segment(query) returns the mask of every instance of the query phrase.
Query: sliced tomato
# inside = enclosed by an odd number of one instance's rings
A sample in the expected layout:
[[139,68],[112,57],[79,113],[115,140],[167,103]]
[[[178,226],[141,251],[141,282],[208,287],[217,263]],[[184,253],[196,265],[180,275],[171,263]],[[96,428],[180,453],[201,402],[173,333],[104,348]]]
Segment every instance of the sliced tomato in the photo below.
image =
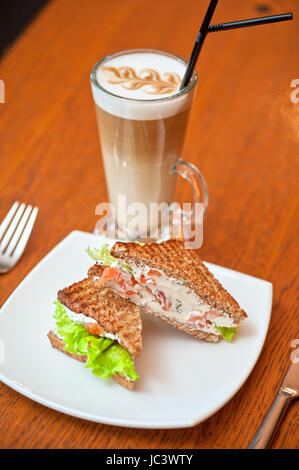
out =
[[148,274],[150,276],[158,276],[158,277],[162,276],[162,273],[159,271],[155,269],[149,269]]
[[142,274],[141,274],[139,279],[139,283],[142,285],[146,285],[147,280],[146,279],[144,275]]
[[138,285],[138,283],[132,275],[131,277],[131,281],[130,279],[131,285],[134,287],[137,283]]
[[120,296],[124,297],[125,298],[131,297],[132,296],[136,294],[136,292],[132,290],[128,290],[121,288],[117,289],[117,290]]
[[[204,313],[205,314],[199,315],[194,315],[189,318],[188,322],[195,323],[201,322],[205,322],[207,318],[208,315],[212,315],[216,317],[222,316],[215,311],[213,310],[209,310]],[[201,324],[200,326],[202,326]]]
[[107,282],[111,281],[115,281],[117,282],[121,280],[122,278],[122,273],[120,269],[116,267],[106,267],[103,272],[99,280],[98,279],[98,284],[101,285]]
[[136,284],[138,284],[132,276],[126,277],[124,278],[123,272],[119,268],[115,267],[107,267],[103,272],[98,282],[100,286],[105,283],[108,283],[112,281],[115,283],[115,287],[118,292],[120,296],[127,298],[137,293],[133,289]]
[[162,307],[164,311],[168,311],[169,310],[171,306],[171,302],[169,298],[161,291],[157,291],[155,294],[155,296],[162,306]]
[[143,286],[148,286],[153,285],[151,286],[156,286],[156,281],[153,279],[145,277],[142,273],[139,278],[139,283]]
[[204,315],[195,315],[191,316],[188,320],[188,322],[193,323],[195,323],[205,320],[205,318],[206,314],[202,314]]
[[86,320],[84,324],[85,329],[90,333],[94,335],[100,335],[104,333],[104,329],[97,324],[99,323],[92,323],[87,321],[89,320]]

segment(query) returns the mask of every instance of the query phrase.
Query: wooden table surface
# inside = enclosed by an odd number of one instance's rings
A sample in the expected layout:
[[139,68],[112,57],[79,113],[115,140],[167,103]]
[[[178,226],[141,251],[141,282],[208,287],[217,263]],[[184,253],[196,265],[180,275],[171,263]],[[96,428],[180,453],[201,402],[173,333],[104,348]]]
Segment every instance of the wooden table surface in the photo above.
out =
[[[292,11],[296,14],[293,22],[219,33],[208,37],[198,65],[199,82],[184,149],[184,158],[198,165],[206,177],[211,201],[205,223],[201,256],[206,260],[271,281],[274,287],[273,311],[269,332],[259,360],[248,380],[232,400],[217,413],[201,424],[189,429],[165,430],[136,430],[97,424],[64,415],[33,402],[4,385],[0,384],[0,448],[246,448],[272,401],[290,361],[290,341],[299,337],[296,298],[298,254],[298,181],[299,105],[290,101],[291,81],[298,78],[298,22],[299,8],[297,0],[247,0],[226,0],[219,3],[213,22],[227,21]],[[0,77],[6,85],[6,104],[0,104],[0,219],[4,216],[14,200],[20,200],[38,205],[40,210],[30,242],[18,266],[0,279],[0,305],[34,266],[63,238],[74,229],[92,231],[96,221],[94,210],[98,203],[107,199],[89,79],[90,68],[99,58],[122,49],[145,47],[167,50],[187,58],[208,2],[195,0],[152,0],[148,3],[137,0],[53,0],[46,6],[3,57],[0,66]],[[298,448],[298,404],[293,402],[272,444],[273,448]],[[189,197],[187,186],[182,186],[177,196],[183,200]]]

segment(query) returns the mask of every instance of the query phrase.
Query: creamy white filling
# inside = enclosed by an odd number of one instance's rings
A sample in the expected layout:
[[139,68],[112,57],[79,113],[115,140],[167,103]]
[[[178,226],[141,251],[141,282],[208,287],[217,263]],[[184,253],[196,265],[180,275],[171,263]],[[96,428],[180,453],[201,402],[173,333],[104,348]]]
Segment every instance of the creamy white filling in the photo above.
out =
[[103,337],[113,340],[117,340],[118,342],[118,338],[117,335],[115,335],[111,333],[106,332],[101,335],[99,336]]
[[[151,268],[146,266],[140,267],[130,264],[134,278],[139,282],[143,275],[148,281],[145,287],[139,284],[133,288],[137,293],[129,298],[140,307],[145,306],[153,311],[170,319],[183,323],[188,323],[189,329],[199,329],[205,332],[222,335],[215,327],[235,327],[234,322],[226,313],[220,314],[206,302],[200,300],[198,296],[184,285],[184,281],[180,281],[176,279],[168,277],[160,270],[161,276],[153,276],[148,274]],[[162,292],[169,305],[168,309],[163,309],[157,297],[159,297],[159,292]],[[151,278],[155,280],[155,284],[150,282]]]
[[[98,322],[94,319],[90,317],[83,314],[81,314],[75,313],[68,308],[64,306],[65,310],[66,310],[66,314],[70,320],[74,321],[74,322],[79,324],[83,324],[83,325],[87,323],[92,324],[98,324]],[[112,340],[117,340],[118,342],[118,337],[112,333],[105,332],[99,336],[102,337],[108,338]],[[63,339],[58,333],[56,326],[52,331],[53,331],[55,335],[59,337],[61,339]]]
[[83,314],[75,313],[66,307],[64,306],[67,315],[70,319],[76,323],[82,324],[87,323],[97,324],[97,321],[92,318],[87,316]]

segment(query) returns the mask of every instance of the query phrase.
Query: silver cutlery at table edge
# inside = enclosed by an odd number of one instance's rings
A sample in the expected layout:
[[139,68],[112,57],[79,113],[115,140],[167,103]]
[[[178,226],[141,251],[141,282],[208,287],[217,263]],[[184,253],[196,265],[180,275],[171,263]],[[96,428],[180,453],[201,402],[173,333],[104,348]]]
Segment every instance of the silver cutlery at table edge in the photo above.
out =
[[249,449],[264,449],[269,446],[282,419],[286,411],[288,406],[292,400],[299,397],[299,362],[293,362],[289,368],[283,380],[280,388],[272,404],[255,435],[248,448]]
[[9,271],[14,267],[21,257],[27,244],[38,213],[38,207],[33,207],[30,205],[26,206],[25,202],[20,204],[17,200],[13,205],[0,225],[0,273],[5,273]]

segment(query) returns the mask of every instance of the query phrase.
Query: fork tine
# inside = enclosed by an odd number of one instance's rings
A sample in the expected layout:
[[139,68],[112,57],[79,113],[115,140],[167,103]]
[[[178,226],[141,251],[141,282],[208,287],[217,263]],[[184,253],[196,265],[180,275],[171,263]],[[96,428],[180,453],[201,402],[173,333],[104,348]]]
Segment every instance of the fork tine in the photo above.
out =
[[2,242],[0,244],[0,250],[3,252],[7,246],[16,228],[21,217],[25,207],[25,203],[22,203],[19,207],[10,224],[4,237],[3,238]]
[[23,233],[22,234],[20,239],[12,256],[12,258],[18,259],[22,254],[26,246],[35,222],[36,217],[38,212],[38,207],[34,207],[34,208],[31,213],[26,226]]
[[16,246],[24,228],[28,219],[29,219],[30,213],[32,209],[32,205],[28,205],[23,214],[19,224],[5,252],[5,254],[9,256],[12,253]]
[[5,232],[18,207],[19,203],[17,200],[12,206],[11,208],[2,222],[0,226],[0,240]]

